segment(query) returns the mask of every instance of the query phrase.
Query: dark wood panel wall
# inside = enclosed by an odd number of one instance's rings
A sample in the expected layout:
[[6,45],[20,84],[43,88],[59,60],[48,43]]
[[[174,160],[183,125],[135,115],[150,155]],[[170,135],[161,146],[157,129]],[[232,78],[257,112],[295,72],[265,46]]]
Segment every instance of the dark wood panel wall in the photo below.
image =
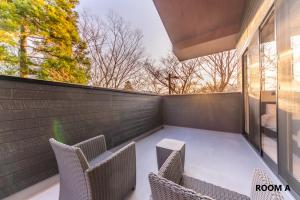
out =
[[73,144],[94,136],[101,134],[105,135],[109,147],[115,146],[129,139],[162,125],[162,98],[159,96],[137,93],[131,93],[105,89],[98,89],[89,87],[30,80],[0,76],[0,199],[57,173],[57,169],[56,162],[48,141],[49,138],[54,137],[68,144]]
[[208,94],[190,95],[168,96],[163,96],[163,110],[164,124],[169,125],[181,126],[202,129],[221,131],[238,133],[242,132],[242,93],[219,93],[217,94]]

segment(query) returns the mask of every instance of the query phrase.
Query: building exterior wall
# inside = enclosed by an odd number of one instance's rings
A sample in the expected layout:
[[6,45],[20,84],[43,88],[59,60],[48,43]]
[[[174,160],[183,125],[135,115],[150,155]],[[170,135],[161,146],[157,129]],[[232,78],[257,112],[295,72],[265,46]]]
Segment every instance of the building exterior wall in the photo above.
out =
[[276,39],[278,58],[278,128],[279,146],[278,144],[279,152],[279,163],[278,168],[280,176],[284,178],[293,188],[294,190],[298,192],[298,199],[300,199],[300,76],[299,72],[300,68],[300,11],[300,0],[277,0],[275,5],[276,15]]
[[250,0],[247,5],[244,16],[242,21],[242,25],[240,34],[238,42],[236,48],[239,56],[241,57],[244,52],[252,40],[252,39],[255,35],[256,32],[265,18],[269,11],[272,7],[274,3],[274,0]]
[[203,129],[222,131],[228,132],[241,133],[242,129],[242,97],[241,93],[217,93],[213,94],[185,95],[163,96],[163,112],[164,124],[169,125],[180,126]]
[[[270,10],[274,10],[274,29],[277,57],[276,63],[277,67],[277,78],[276,101],[272,100],[277,104],[277,142],[276,151],[278,158],[275,167],[266,162],[269,166],[273,167],[274,172],[288,184],[293,189],[295,198],[300,199],[300,122],[299,118],[300,114],[300,97],[299,92],[300,78],[299,72],[300,26],[300,17],[299,12],[300,4],[299,0],[250,0],[245,12],[239,41],[237,45],[237,52],[241,61],[243,53],[247,50],[249,59],[256,57],[255,62],[250,62],[248,67],[252,70],[249,85],[243,88],[249,88],[251,93],[251,84],[257,86],[256,95],[249,95],[250,98],[254,97],[257,102],[253,104],[249,103],[250,111],[250,122],[251,120],[251,110],[256,110],[255,115],[251,122],[258,121],[249,125],[255,135],[255,141],[251,141],[251,132],[250,135],[250,142],[257,145],[258,151],[263,150],[262,141],[262,134],[260,118],[262,113],[261,102],[263,103],[261,83],[262,78],[260,70],[263,68],[262,60],[262,40],[260,28],[264,21],[268,16]],[[250,44],[254,41],[258,44],[255,48]],[[239,65],[242,67],[242,60]]]
[[56,138],[67,144],[74,144],[100,134],[104,134],[108,143],[108,147],[113,147],[129,139],[162,125],[161,103],[163,99],[159,96],[134,93],[129,93],[104,89],[97,89],[44,82],[46,81],[33,81],[14,78],[0,77],[0,199],[57,173],[56,161],[53,154],[48,141],[52,137]]
[[241,29],[241,33],[245,32],[250,23],[254,18],[257,14],[257,12],[262,5],[265,0],[249,0],[251,1],[247,1],[246,7],[242,21]]

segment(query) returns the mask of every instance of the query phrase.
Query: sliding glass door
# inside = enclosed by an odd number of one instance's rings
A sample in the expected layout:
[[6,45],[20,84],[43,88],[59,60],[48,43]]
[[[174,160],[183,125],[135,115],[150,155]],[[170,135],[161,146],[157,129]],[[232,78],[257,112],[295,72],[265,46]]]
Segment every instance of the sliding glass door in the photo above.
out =
[[265,20],[260,29],[260,65],[261,87],[260,110],[260,123],[261,139],[262,155],[265,159],[270,165],[273,169],[277,170],[277,142],[278,138],[277,129],[277,53],[275,37],[275,27],[274,12],[271,12]]
[[278,112],[279,154],[278,161],[279,173],[300,196],[300,0],[277,0],[276,5],[276,27],[277,49],[279,54],[278,67]]
[[249,60],[248,51],[246,51],[243,55],[242,60],[243,78],[243,98],[244,116],[244,128],[243,132],[245,133],[247,138],[249,138],[249,126],[250,128],[249,119],[249,81],[250,81],[249,78]]
[[260,125],[260,75],[259,52],[259,33],[257,30],[257,32],[254,36],[248,48],[248,58],[249,60],[247,72],[248,93],[249,113],[249,139],[251,143],[255,146],[257,150],[261,151]]
[[300,195],[300,0],[277,0],[275,3],[275,12],[271,12],[268,16],[254,36],[243,56],[243,78],[244,112],[244,132],[251,143],[261,152],[263,157],[271,167],[275,167],[281,177],[291,186],[294,191]]

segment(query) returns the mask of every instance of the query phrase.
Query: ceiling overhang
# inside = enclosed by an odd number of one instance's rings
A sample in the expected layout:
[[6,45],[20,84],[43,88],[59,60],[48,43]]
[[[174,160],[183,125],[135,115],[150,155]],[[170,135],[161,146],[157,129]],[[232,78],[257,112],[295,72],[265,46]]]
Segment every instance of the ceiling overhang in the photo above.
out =
[[153,0],[159,14],[173,46],[173,50],[176,56],[181,60],[185,60],[197,57],[232,49],[236,46],[243,16],[246,4],[246,0]]

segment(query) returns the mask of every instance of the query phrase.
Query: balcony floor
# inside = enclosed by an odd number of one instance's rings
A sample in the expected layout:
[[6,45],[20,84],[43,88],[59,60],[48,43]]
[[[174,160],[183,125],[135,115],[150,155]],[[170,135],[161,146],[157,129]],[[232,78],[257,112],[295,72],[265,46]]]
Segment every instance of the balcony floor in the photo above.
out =
[[[187,128],[169,126],[165,126],[165,128],[145,138],[138,140],[136,144],[137,154],[137,185],[135,191],[128,196],[126,200],[134,200],[147,199],[150,194],[150,189],[147,177],[148,173],[152,171],[157,171],[155,144],[164,138],[171,138],[181,140],[186,142],[186,150],[185,173],[192,176],[238,192],[243,194],[250,195],[251,184],[252,180],[252,175],[254,168],[259,168],[267,170],[275,183],[280,183],[273,174],[243,137],[242,135],[237,134]],[[37,184],[6,198],[6,200],[28,199],[33,200],[54,200],[58,199],[59,189],[59,179],[57,175]],[[286,199],[293,199],[289,193],[285,194]]]

